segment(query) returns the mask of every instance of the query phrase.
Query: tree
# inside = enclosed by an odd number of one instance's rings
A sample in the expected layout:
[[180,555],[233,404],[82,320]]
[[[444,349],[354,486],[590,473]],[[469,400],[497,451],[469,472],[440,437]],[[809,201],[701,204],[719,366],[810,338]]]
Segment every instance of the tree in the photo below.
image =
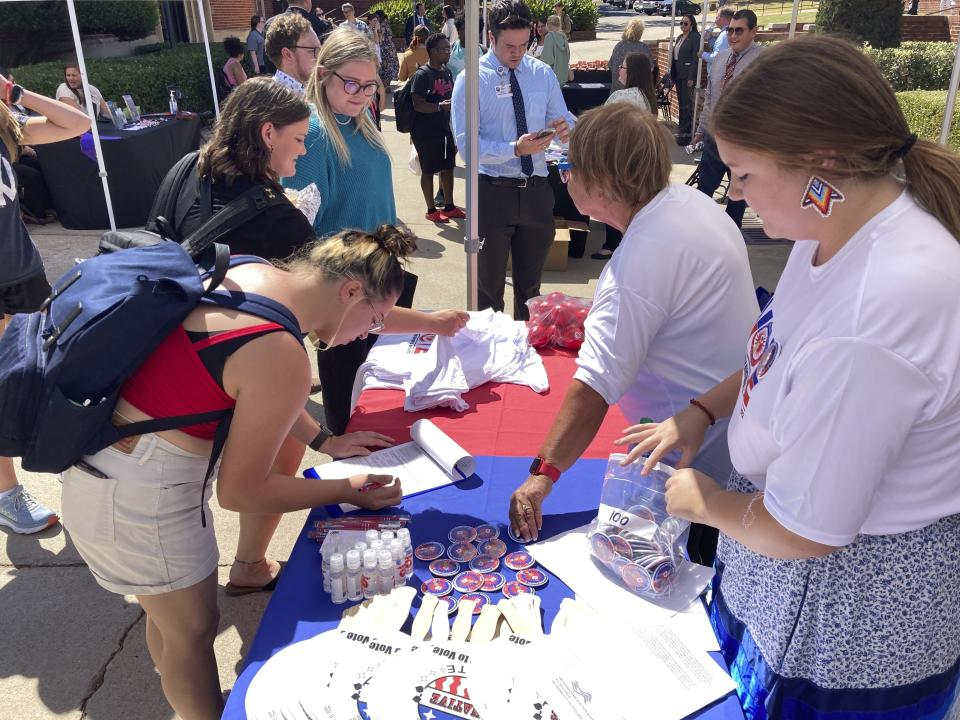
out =
[[840,35],[861,43],[866,43],[874,47],[899,47],[901,40],[901,27],[903,8],[903,0],[821,0],[816,20],[817,31]]

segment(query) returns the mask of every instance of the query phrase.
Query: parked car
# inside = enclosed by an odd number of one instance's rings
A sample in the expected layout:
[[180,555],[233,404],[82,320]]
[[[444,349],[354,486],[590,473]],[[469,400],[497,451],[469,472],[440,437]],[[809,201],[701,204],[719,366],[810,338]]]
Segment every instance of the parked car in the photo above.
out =
[[608,4],[625,9],[627,8],[627,0],[607,0]]
[[[676,15],[679,16],[686,14],[700,15],[702,8],[700,4],[686,0],[677,0],[676,5]],[[657,14],[664,16],[670,16],[672,11],[672,0],[658,0],[658,9]]]
[[659,8],[659,0],[636,0],[633,4],[633,8],[637,13],[641,13],[649,15],[653,15],[656,14]]

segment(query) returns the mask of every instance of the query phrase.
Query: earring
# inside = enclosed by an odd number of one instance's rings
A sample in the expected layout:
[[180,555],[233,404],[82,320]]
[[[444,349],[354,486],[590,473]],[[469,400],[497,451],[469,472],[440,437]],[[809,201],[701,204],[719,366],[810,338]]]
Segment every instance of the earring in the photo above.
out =
[[801,208],[805,209],[812,206],[823,218],[830,217],[834,203],[844,202],[845,197],[841,191],[826,180],[813,174],[810,178],[801,201]]

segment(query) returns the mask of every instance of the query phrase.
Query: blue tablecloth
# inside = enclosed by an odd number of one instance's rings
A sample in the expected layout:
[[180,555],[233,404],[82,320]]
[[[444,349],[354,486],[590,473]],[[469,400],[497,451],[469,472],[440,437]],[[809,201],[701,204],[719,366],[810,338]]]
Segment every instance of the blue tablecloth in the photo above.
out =
[[[246,717],[244,706],[245,695],[251,680],[263,663],[282,648],[336,627],[345,606],[336,606],[322,590],[320,560],[316,541],[306,537],[314,521],[328,516],[322,509],[316,509],[310,515],[295,545],[281,579],[265,612],[240,674],[229,697],[223,718],[234,720]],[[463,482],[406,499],[402,509],[412,516],[410,528],[414,545],[432,540],[447,542],[447,533],[454,526],[496,522],[506,527],[509,496],[528,472],[529,458],[479,456],[476,475]],[[556,486],[546,502],[542,537],[548,537],[583,525],[595,518],[606,460],[586,459],[577,462]],[[545,568],[549,583],[537,591],[541,598],[544,626],[548,631],[562,600],[573,595],[572,591]],[[736,695],[731,694],[689,717],[707,720],[744,720]],[[425,563],[416,559],[414,566],[415,585],[431,576]],[[503,532],[501,536],[511,551],[519,548]],[[503,570],[508,580],[514,579],[511,571]],[[718,652],[713,657],[723,666]],[[494,593],[493,599],[499,599],[501,593]]]

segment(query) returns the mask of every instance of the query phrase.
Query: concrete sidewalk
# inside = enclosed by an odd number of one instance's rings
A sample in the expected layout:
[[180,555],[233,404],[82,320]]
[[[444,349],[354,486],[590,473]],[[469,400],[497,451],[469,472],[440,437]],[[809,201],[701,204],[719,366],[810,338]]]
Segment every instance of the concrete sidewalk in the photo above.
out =
[[[0,646],[0,718],[14,720],[60,718],[102,720],[172,720],[175,716],[164,699],[144,643],[144,614],[133,597],[120,598],[98,587],[67,536],[59,526],[34,536],[20,536],[0,529],[0,626],[5,640]],[[419,277],[416,306],[423,308],[465,307],[465,257],[463,251],[463,222],[438,226],[423,219],[424,207],[418,181],[407,168],[409,137],[393,130],[392,111],[385,112],[384,134],[393,160],[393,184],[401,217],[421,237],[420,246],[411,268]],[[221,624],[216,646],[222,687],[231,688],[269,597],[263,593],[234,599],[220,593]],[[74,258],[92,255],[100,232],[75,232],[54,226],[32,229],[53,278],[69,268]],[[544,274],[543,292],[557,290],[590,298],[603,263],[588,258],[603,242],[603,226],[594,226],[584,259],[571,259],[567,272]],[[748,247],[756,283],[774,289],[789,248],[785,243],[770,243]],[[220,585],[224,585],[235,550],[237,515],[221,510],[214,501],[212,510],[221,552]],[[40,501],[54,508],[60,508],[60,484],[55,476],[23,473],[22,482]],[[308,513],[288,513],[278,529],[271,550],[273,557],[285,559]],[[690,158],[676,148],[673,178],[682,183],[694,169]],[[454,191],[461,206],[464,188],[462,163]],[[327,459],[308,450],[304,468]],[[310,408],[320,414],[323,408],[315,404]],[[507,307],[512,307],[508,288]]]

